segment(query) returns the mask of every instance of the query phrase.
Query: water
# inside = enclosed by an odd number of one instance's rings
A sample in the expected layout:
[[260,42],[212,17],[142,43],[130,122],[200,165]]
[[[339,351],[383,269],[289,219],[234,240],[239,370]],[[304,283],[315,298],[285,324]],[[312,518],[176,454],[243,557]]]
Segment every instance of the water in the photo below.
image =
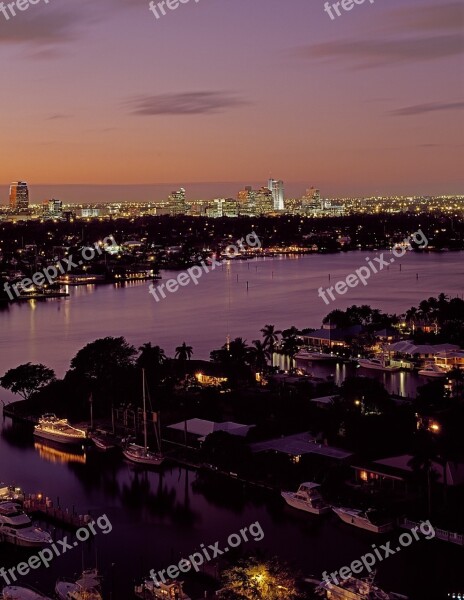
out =
[[[388,312],[402,313],[425,298],[443,292],[451,296],[463,294],[463,253],[420,254],[410,253],[387,270],[373,275],[366,286],[358,286],[327,306],[317,294],[318,288],[333,285],[366,263],[365,258],[374,255],[362,251],[342,254],[276,258],[254,261],[228,263],[202,277],[197,286],[189,284],[157,303],[148,292],[148,283],[134,283],[118,288],[112,285],[69,288],[71,298],[16,304],[5,307],[0,312],[0,372],[24,362],[42,362],[56,370],[58,377],[63,375],[75,353],[87,343],[99,337],[121,335],[137,347],[149,341],[164,348],[168,355],[173,355],[175,347],[185,341],[194,348],[194,358],[209,358],[209,351],[224,345],[228,332],[232,337],[243,337],[249,342],[260,337],[260,330],[267,322],[281,329],[294,325],[300,328],[319,327],[325,315],[334,308],[344,309],[353,304],[368,304]],[[163,282],[179,273],[163,272]]]
[[[247,554],[253,546],[269,555],[277,554],[293,562],[307,576],[341,568],[370,550],[375,537],[345,525],[332,516],[319,519],[286,508],[277,494],[245,488],[239,483],[219,479],[182,468],[168,468],[160,473],[147,471],[91,450],[85,457],[72,457],[35,446],[30,432],[14,430],[7,419],[0,440],[0,479],[21,484],[29,492],[42,492],[80,513],[108,514],[114,531],[61,556],[50,568],[37,571],[28,579],[50,593],[58,576],[70,576],[81,569],[82,560],[89,566],[97,559],[112,600],[129,600],[133,579],[148,573],[151,568],[162,569],[197,550],[201,543],[212,544],[258,520],[265,533],[264,540],[242,547]],[[43,362],[63,376],[73,355],[88,342],[107,335],[123,335],[136,347],[147,341],[161,345],[170,355],[183,340],[194,347],[194,358],[208,358],[210,350],[223,344],[228,333],[251,340],[260,337],[259,330],[267,322],[282,327],[318,327],[328,310],[366,303],[389,312],[402,312],[424,298],[442,292],[462,295],[462,253],[423,255],[410,254],[403,259],[401,272],[396,264],[389,270],[372,277],[368,286],[354,289],[328,307],[317,295],[317,287],[332,285],[365,263],[366,252],[344,254],[285,258],[233,263],[202,277],[198,286],[184,287],[157,304],[148,293],[147,284],[137,283],[117,289],[113,286],[70,288],[70,299],[12,305],[0,311],[0,372],[24,362]],[[462,584],[462,550],[434,540],[417,542],[379,565],[378,580],[385,588],[409,594],[411,598],[439,600],[444,589],[448,591]],[[18,564],[18,552],[0,547],[0,566]],[[339,366],[335,378],[342,379],[346,366]],[[1,398],[8,401],[12,397],[1,390]],[[396,541],[399,531],[387,537]],[[164,273],[164,281],[175,274]]]

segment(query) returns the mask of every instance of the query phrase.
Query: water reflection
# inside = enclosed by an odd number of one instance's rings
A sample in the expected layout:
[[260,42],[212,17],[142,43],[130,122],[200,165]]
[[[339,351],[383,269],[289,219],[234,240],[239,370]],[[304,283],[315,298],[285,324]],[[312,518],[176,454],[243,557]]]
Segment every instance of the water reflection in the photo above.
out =
[[52,463],[64,464],[69,463],[76,463],[85,464],[87,459],[86,452],[72,452],[68,450],[65,451],[51,445],[35,442],[34,445],[35,450],[39,453],[40,458]]

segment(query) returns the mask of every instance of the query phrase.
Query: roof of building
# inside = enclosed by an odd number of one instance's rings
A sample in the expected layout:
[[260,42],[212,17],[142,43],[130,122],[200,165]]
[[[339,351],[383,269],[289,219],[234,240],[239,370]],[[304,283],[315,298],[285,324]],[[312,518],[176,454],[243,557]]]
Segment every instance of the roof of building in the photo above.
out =
[[236,435],[242,437],[246,436],[249,430],[255,426],[253,425],[244,425],[229,421],[220,423],[212,421],[197,418],[193,418],[186,421],[182,421],[178,423],[168,426],[168,428],[181,431],[187,430],[188,433],[199,437],[200,441],[204,440],[211,433],[218,431],[224,431],[232,435]]
[[[413,473],[413,469],[409,464],[413,456],[408,454],[384,458],[374,461],[368,467],[355,466],[352,468],[359,469],[363,469],[381,474],[391,478],[399,479],[403,479],[405,475]],[[464,463],[448,461],[446,473],[448,485],[454,486],[464,484]],[[433,460],[432,468],[435,473],[439,483],[443,483],[443,466]]]
[[318,329],[312,332],[306,333],[301,337],[305,338],[320,339],[324,340],[337,341],[345,341],[347,338],[358,335],[364,331],[364,327],[361,325],[354,325],[347,328],[324,328]]
[[418,354],[425,355],[423,354],[434,355],[439,354],[439,352],[459,350],[459,346],[451,344],[444,344],[432,345],[430,344],[416,345],[410,340],[404,340],[389,345],[388,350],[392,352],[397,352],[410,355]]
[[317,454],[332,458],[339,460],[344,460],[354,455],[351,452],[317,443],[315,438],[308,433],[301,433],[257,443],[251,445],[252,452],[274,451],[284,453],[293,456],[299,456],[307,454]]

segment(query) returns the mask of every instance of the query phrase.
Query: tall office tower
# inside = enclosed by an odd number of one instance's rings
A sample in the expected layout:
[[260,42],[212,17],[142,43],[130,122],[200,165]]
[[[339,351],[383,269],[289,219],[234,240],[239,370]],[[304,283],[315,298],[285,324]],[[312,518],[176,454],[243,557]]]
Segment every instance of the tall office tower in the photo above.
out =
[[168,200],[169,202],[170,212],[171,216],[175,216],[179,215],[186,214],[187,210],[186,197],[186,192],[184,188],[181,188],[177,191],[173,191],[170,195]]
[[313,187],[307,189],[305,194],[302,199],[302,206],[311,206],[314,208],[321,208],[322,206],[320,192],[320,190]]
[[275,210],[284,210],[284,185],[283,181],[279,180],[269,179],[268,184],[268,189],[270,189],[273,195],[274,207]]
[[10,209],[16,212],[24,211],[28,209],[29,205],[29,193],[27,183],[19,181],[18,182],[14,182],[10,185],[9,200],[10,205]]
[[274,197],[272,191],[268,188],[262,187],[256,193],[255,199],[254,214],[261,215],[271,213],[275,210],[274,205]]
[[62,201],[54,199],[46,200],[42,203],[42,216],[45,218],[61,218],[63,213]]

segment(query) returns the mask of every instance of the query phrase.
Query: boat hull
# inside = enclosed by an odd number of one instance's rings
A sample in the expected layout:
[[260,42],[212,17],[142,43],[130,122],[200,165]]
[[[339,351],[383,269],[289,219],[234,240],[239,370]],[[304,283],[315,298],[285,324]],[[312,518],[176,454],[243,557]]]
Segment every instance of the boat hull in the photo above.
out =
[[129,460],[137,464],[141,464],[151,466],[161,466],[166,459],[162,456],[145,456],[129,451],[131,450],[123,449],[123,455]]
[[393,528],[393,523],[389,523],[381,525],[377,525],[373,523],[363,516],[354,514],[344,509],[337,508],[333,507],[333,510],[342,521],[353,526],[375,533],[385,533],[391,531]]
[[291,492],[281,492],[281,495],[288,505],[293,508],[307,512],[311,514],[320,515],[330,512],[330,506],[314,507],[308,502],[295,498],[295,494]]
[[419,369],[418,374],[425,377],[436,378],[442,378],[446,377],[447,374],[444,372],[437,372],[424,370],[420,370]]
[[43,439],[55,442],[61,444],[71,446],[79,446],[84,444],[87,442],[87,438],[83,437],[81,438],[77,438],[73,436],[69,436],[60,434],[56,434],[51,432],[47,432],[39,430],[34,430],[34,436],[40,439]]
[[361,361],[363,360],[358,360],[359,366],[362,368],[370,370],[375,370],[385,372],[396,372],[400,371],[400,367],[392,366],[388,366],[378,365],[374,363],[367,362]]
[[2,589],[2,594],[0,597],[3,600],[51,600],[50,598],[32,589],[24,587],[16,586],[8,586]]

